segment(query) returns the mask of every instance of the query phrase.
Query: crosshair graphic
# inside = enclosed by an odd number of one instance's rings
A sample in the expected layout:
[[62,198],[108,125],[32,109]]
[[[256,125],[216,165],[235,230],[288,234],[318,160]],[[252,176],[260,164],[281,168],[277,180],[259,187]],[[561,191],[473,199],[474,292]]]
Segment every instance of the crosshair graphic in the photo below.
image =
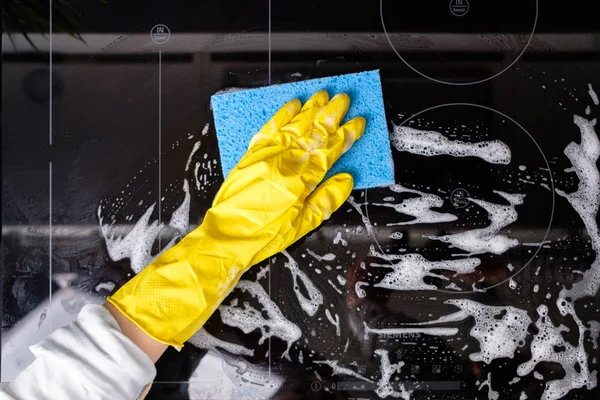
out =
[[[485,291],[506,283],[519,274],[531,264],[540,251],[550,232],[554,215],[555,207],[555,188],[550,166],[544,152],[535,139],[524,127],[515,120],[506,114],[502,112],[486,106],[472,103],[447,103],[431,107],[416,113],[403,121],[399,126],[404,126],[417,117],[432,110],[448,107],[472,107],[476,109],[481,109],[489,111],[509,121],[513,124],[528,138],[539,153],[542,160],[543,166],[548,173],[548,183],[550,190],[550,213],[547,226],[544,231],[543,236],[530,256],[527,262],[523,264],[520,268],[513,271],[512,275],[503,280],[486,287]],[[458,192],[456,198],[458,204],[462,204],[463,200],[470,204],[468,193],[465,189],[464,193]],[[366,204],[365,211],[366,218],[370,221],[369,213],[368,190],[364,189],[364,200]],[[371,236],[381,253],[385,253],[374,232]],[[448,293],[457,293],[457,291],[437,288],[436,291]],[[478,290],[461,290],[461,294],[475,293]],[[457,188],[451,194],[451,201],[453,205],[452,194],[462,188]],[[461,195],[466,194],[466,196]]]
[[[454,82],[435,78],[417,69],[406,59],[400,53],[395,47],[389,35],[384,19],[384,0],[380,0],[380,16],[382,28],[386,38],[392,49],[405,65],[417,74],[434,82],[448,85],[459,86],[464,86],[482,83],[490,80],[502,74],[512,67],[521,57],[527,49],[531,42],[535,33],[537,26],[539,10],[539,0],[535,0],[535,14],[531,32],[523,48],[516,56],[513,61],[500,71],[486,78],[473,81],[463,82]],[[468,0],[451,0],[449,6],[452,13],[457,16],[464,16],[469,10]]]

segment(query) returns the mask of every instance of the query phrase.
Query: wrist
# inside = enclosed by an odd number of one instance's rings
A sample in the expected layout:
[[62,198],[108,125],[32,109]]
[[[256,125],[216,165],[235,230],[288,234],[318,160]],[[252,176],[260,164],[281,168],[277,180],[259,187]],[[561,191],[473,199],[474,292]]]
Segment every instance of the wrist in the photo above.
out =
[[167,345],[156,340],[149,335],[121,312],[117,307],[108,301],[103,305],[110,313],[116,321],[122,333],[148,355],[152,362],[156,362],[167,348]]

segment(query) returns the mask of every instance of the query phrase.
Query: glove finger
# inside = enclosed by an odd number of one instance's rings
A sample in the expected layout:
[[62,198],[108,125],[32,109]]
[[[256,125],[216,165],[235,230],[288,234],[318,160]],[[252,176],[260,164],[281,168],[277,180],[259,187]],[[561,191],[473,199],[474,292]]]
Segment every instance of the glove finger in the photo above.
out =
[[344,203],[349,196],[353,188],[354,184],[352,176],[347,173],[341,173],[333,176],[328,179],[323,183],[305,200],[303,209],[299,216],[300,223],[293,241],[287,245],[289,245],[295,242],[320,225],[325,220]]
[[366,125],[366,121],[364,117],[356,117],[345,123],[343,126],[339,127],[335,133],[329,136],[329,140],[327,144],[327,170],[339,159],[339,157],[350,149],[355,142],[363,135]]
[[291,121],[291,122],[281,128],[280,132],[288,137],[298,137],[303,135],[312,128],[317,113],[326,105],[329,100],[329,95],[324,89],[315,93],[304,105],[300,111]]
[[326,137],[335,133],[338,129],[339,125],[344,117],[350,105],[350,99],[348,95],[344,93],[339,93],[332,98],[317,114],[314,123],[315,127],[320,133]]
[[248,147],[250,148],[259,142],[272,138],[280,129],[291,121],[299,112],[301,108],[301,102],[297,99],[293,99],[288,102],[262,127],[260,131],[253,136]]
[[[327,167],[327,160],[329,157],[329,150],[328,141],[333,137],[335,142],[335,136],[341,121],[344,117],[350,105],[350,100],[347,94],[341,93],[332,98],[316,115],[313,126],[301,137],[297,139],[296,144],[302,149],[309,153],[313,159],[322,159],[319,163],[325,166],[325,173],[330,165]],[[338,153],[334,158],[340,157]]]

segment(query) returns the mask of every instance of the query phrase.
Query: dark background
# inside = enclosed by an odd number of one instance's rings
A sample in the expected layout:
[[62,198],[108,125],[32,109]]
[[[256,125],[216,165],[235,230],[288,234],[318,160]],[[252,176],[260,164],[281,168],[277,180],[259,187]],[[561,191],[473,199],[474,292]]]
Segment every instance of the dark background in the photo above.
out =
[[[86,46],[60,35],[53,35],[52,111],[49,107],[49,45],[30,30],[39,52],[16,38],[16,49],[3,36],[2,93],[2,333],[6,333],[54,292],[62,289],[55,276],[59,275],[80,292],[105,296],[110,292],[95,289],[100,282],[114,282],[115,290],[132,275],[127,261],[111,262],[99,228],[97,210],[102,200],[114,213],[118,225],[134,222],[157,197],[159,140],[158,133],[159,50],[162,58],[161,168],[163,195],[162,221],[182,202],[181,181],[193,141],[187,140],[189,133],[201,138],[203,144],[197,156],[218,154],[209,104],[211,94],[229,87],[252,87],[374,69],[380,69],[387,117],[391,124],[407,123],[410,116],[430,107],[450,103],[474,103],[500,111],[518,122],[538,143],[551,167],[556,186],[568,192],[578,183],[563,170],[571,165],[561,152],[569,142],[580,138],[571,117],[593,104],[587,94],[588,82],[600,89],[598,18],[593,1],[540,1],[535,34],[521,58],[534,26],[535,1],[471,1],[468,15],[458,18],[449,13],[447,1],[313,1],[294,3],[280,1],[111,2],[74,1]],[[427,291],[395,292],[371,289],[365,299],[357,299],[351,287],[341,296],[330,288],[325,275],[315,274],[300,255],[307,247],[319,254],[334,252],[345,262],[343,271],[350,282],[368,279],[359,267],[376,238],[352,234],[349,245],[357,258],[331,243],[338,229],[361,227],[361,217],[346,206],[314,234],[290,249],[291,254],[340,313],[343,337],[336,337],[320,309],[318,323],[300,313],[291,296],[289,273],[271,272],[272,298],[288,318],[299,325],[308,341],[301,341],[291,350],[292,362],[279,359],[286,344],[272,339],[272,367],[289,380],[277,398],[376,396],[372,393],[311,391],[315,367],[327,384],[341,380],[326,367],[297,363],[297,351],[315,351],[315,357],[330,358],[333,353],[346,363],[358,360],[367,364],[368,376],[379,372],[373,349],[384,345],[394,362],[398,349],[408,366],[418,362],[428,367],[416,380],[444,380],[465,382],[460,391],[416,392],[414,398],[467,399],[482,395],[473,384],[492,371],[493,385],[502,398],[517,398],[524,389],[532,399],[541,396],[544,382],[524,377],[517,387],[507,386],[517,365],[529,358],[527,345],[512,359],[495,360],[490,366],[474,362],[440,338],[420,338],[416,350],[394,341],[382,343],[367,342],[349,327],[366,321],[372,326],[433,319],[456,310],[442,302],[448,298],[470,298],[485,304],[512,305],[527,310],[534,321],[538,304],[547,303],[558,320],[554,304],[543,297],[581,278],[572,270],[585,270],[593,258],[581,220],[564,199],[557,197],[555,212],[551,213],[552,195],[543,188],[502,181],[519,163],[543,167],[543,159],[522,130],[511,124],[504,125],[497,114],[467,106],[452,106],[423,113],[414,127],[476,125],[489,126],[489,137],[502,139],[512,147],[514,163],[508,168],[489,168],[470,160],[457,160],[446,157],[424,158],[393,151],[398,183],[451,190],[467,186],[472,196],[498,202],[491,190],[522,191],[528,196],[511,231],[525,242],[541,242],[553,216],[548,238],[562,244],[540,252],[515,280],[520,284],[515,292],[505,283],[484,292],[461,294]],[[187,380],[206,352],[188,344],[180,354],[170,350],[157,365],[158,375],[149,399],[187,398]],[[494,286],[507,279],[506,263],[525,264],[532,258],[528,248],[518,248],[499,257],[487,257],[474,281],[484,277],[480,287]],[[224,326],[217,315],[205,328],[215,336],[261,350],[249,361],[264,368],[268,363],[265,346],[256,345],[259,336]],[[217,173],[200,191],[192,190],[191,224],[199,223],[222,179]],[[402,227],[405,237],[456,230],[455,224]],[[388,208],[369,206],[370,218],[381,227],[402,217]],[[392,253],[399,248],[420,248],[421,242],[394,244],[383,227],[375,232],[377,242]],[[149,41],[150,28],[159,23],[169,26],[172,38],[161,46]],[[567,398],[597,399],[597,391],[572,390]],[[391,195],[386,188],[366,193],[373,203]],[[450,351],[443,359],[422,349],[433,344]],[[580,305],[585,321],[598,318],[596,307]],[[561,375],[560,366],[542,365],[545,378]],[[472,320],[464,322],[464,339],[473,350],[478,344],[467,336]],[[442,378],[432,374],[429,367],[437,361],[444,366]],[[74,316],[80,303],[75,297],[64,301]],[[428,254],[442,258],[448,256],[432,244]],[[271,264],[271,271],[283,269],[281,256]],[[54,237],[49,249],[50,210]],[[485,226],[487,220],[482,216],[472,224]],[[314,327],[320,331],[316,338],[306,334]],[[342,352],[346,339],[352,340],[348,352]],[[202,128],[209,122],[208,136],[201,136]],[[592,359],[600,353],[586,345]],[[531,289],[536,282],[543,288],[536,294]],[[122,207],[115,206],[118,197],[125,199]],[[462,373],[454,373],[454,365],[461,365]],[[258,267],[247,274],[253,280]],[[382,17],[390,39],[384,34]],[[448,203],[446,212],[456,212]],[[598,295],[589,304],[598,304]]]

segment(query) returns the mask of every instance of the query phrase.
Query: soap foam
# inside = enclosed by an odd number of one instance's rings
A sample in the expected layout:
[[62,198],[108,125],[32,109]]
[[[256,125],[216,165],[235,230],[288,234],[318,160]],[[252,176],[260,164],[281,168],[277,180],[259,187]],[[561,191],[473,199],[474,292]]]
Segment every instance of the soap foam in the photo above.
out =
[[[251,364],[243,360],[235,359],[222,354],[224,363],[222,363],[223,371],[230,381],[229,385],[233,384],[235,388],[235,392],[227,396],[220,396],[216,395],[196,397],[189,396],[194,399],[201,398],[216,398],[220,399],[225,398],[236,398],[234,399],[244,398],[261,399],[272,398],[278,390],[285,382],[285,378],[279,374],[273,373],[267,368],[260,366]],[[214,385],[219,382],[209,382]]]
[[332,261],[337,257],[332,253],[328,253],[322,256],[320,256],[311,250],[310,249],[306,249],[306,251],[307,253],[318,261]]
[[488,227],[466,231],[460,233],[441,236],[435,236],[423,235],[431,240],[438,240],[446,243],[450,243],[451,247],[456,247],[462,250],[469,252],[469,255],[487,253],[501,254],[505,252],[509,249],[519,244],[518,240],[509,238],[508,236],[498,234],[501,229],[516,221],[518,216],[515,206],[523,203],[523,199],[526,195],[516,194],[511,194],[495,190],[494,192],[501,196],[511,204],[507,205],[494,204],[483,200],[475,199],[468,199],[472,202],[478,205],[487,211],[491,223]]
[[344,375],[351,376],[358,379],[365,381],[365,382],[374,383],[373,381],[365,377],[350,369],[345,367],[339,366],[337,360],[328,360],[320,361],[314,360],[313,363],[317,364],[321,364],[328,365],[332,370],[331,376]]
[[342,238],[342,234],[339,230],[333,240],[333,244],[342,244],[343,246],[347,246],[348,244],[348,242]]
[[544,380],[544,379],[543,375],[536,371],[534,371],[533,376],[534,374],[534,378],[540,380]]
[[[574,171],[579,179],[577,191],[568,194],[561,190],[557,189],[558,194],[565,197],[583,221],[591,241],[592,249],[597,253],[589,269],[583,273],[582,279],[572,285],[571,289],[563,288],[559,294],[556,303],[561,316],[570,315],[577,325],[580,334],[576,347],[564,340],[561,334],[566,328],[562,325],[555,327],[549,318],[546,305],[538,307],[539,320],[535,323],[540,332],[535,335],[531,346],[532,358],[518,368],[519,375],[524,375],[532,371],[539,362],[546,361],[559,363],[565,371],[565,377],[546,382],[543,399],[552,400],[559,399],[572,390],[585,386],[590,390],[597,386],[597,370],[590,373],[584,343],[585,334],[588,329],[577,315],[573,302],[583,297],[596,295],[600,286],[600,233],[598,228],[597,215],[600,204],[600,173],[597,167],[597,161],[600,155],[600,142],[594,128],[596,120],[589,120],[574,114],[574,122],[581,132],[581,144],[569,143],[564,152],[574,166],[568,171]],[[554,346],[564,347],[565,351],[557,352]],[[594,98],[595,92],[589,94]]]
[[263,344],[266,339],[273,336],[277,337],[287,342],[287,348],[281,356],[291,361],[289,354],[290,346],[301,337],[302,333],[299,327],[284,317],[278,306],[273,302],[260,284],[251,281],[241,280],[237,284],[236,288],[244,292],[247,292],[261,304],[268,317],[264,318],[261,312],[251,306],[245,301],[244,308],[236,307],[237,301],[230,305],[222,305],[218,308],[220,312],[221,318],[224,324],[241,329],[246,334],[258,329],[262,332],[258,344]]
[[594,351],[598,349],[598,341],[600,334],[600,322],[596,321],[589,321],[590,333],[590,338],[592,342]]
[[[553,325],[548,315],[548,309],[546,305],[540,305],[537,309],[539,317],[535,324],[539,332],[534,337],[530,346],[531,352],[531,359],[517,367],[518,376],[525,376],[532,372],[539,362],[552,362],[560,364],[564,370],[565,376],[561,379],[556,379],[546,383],[542,400],[557,400],[566,395],[570,390],[586,386],[590,390],[597,386],[596,371],[590,373],[587,367],[587,356],[583,344],[583,336],[580,335],[578,346],[572,346],[560,333],[569,329],[562,325],[557,327]],[[564,351],[556,351],[555,348],[564,348]],[[576,366],[579,367],[580,372],[577,372]]]
[[[292,274],[293,283],[294,287],[293,288],[301,307],[309,316],[314,316],[316,313],[320,305],[323,304],[323,295],[308,277],[299,267],[297,263],[286,250],[281,252],[288,260],[288,262],[284,263],[285,267],[289,269]],[[298,279],[299,277],[308,293],[308,298],[306,298],[300,290],[298,283]]]
[[531,321],[526,311],[510,306],[490,306],[466,299],[449,299],[443,303],[453,305],[461,310],[429,321],[401,324],[405,326],[419,326],[436,325],[463,321],[470,317],[474,318],[475,323],[469,334],[480,343],[480,352],[471,354],[470,359],[474,361],[482,361],[488,364],[495,359],[504,357],[513,358],[516,349],[524,344]]
[[441,213],[430,209],[443,206],[443,201],[439,196],[404,187],[398,184],[393,184],[389,189],[397,193],[409,193],[418,194],[420,197],[409,198],[404,200],[400,203],[396,204],[390,203],[373,203],[373,205],[378,206],[393,208],[396,212],[408,215],[416,218],[407,222],[389,223],[386,226],[403,225],[426,223],[441,223],[454,221],[458,219],[455,215],[447,213]]
[[329,279],[327,281],[334,289],[337,292],[341,295],[343,294],[341,290]]
[[574,192],[568,194],[559,189],[555,190],[558,194],[566,198],[573,208],[579,215],[583,222],[590,238],[592,247],[596,253],[596,257],[589,270],[584,273],[585,277],[578,282],[574,283],[571,289],[564,292],[564,298],[569,297],[577,299],[587,296],[595,296],[600,286],[600,232],[597,220],[597,216],[600,205],[600,173],[597,167],[597,162],[600,155],[600,142],[594,128],[596,123],[596,119],[590,120],[574,115],[574,122],[579,128],[581,135],[581,144],[571,143],[565,148],[564,153],[568,157],[579,180],[578,189]]
[[184,236],[188,233],[189,229],[189,224],[190,204],[191,198],[189,189],[189,185],[187,179],[184,179],[183,190],[185,194],[184,199],[182,203],[172,214],[169,224],[169,226],[177,230]]
[[599,100],[597,95],[593,88],[591,83],[589,84],[588,85],[588,93],[590,96],[595,105],[600,105]]
[[498,400],[499,396],[498,392],[493,390],[491,384],[491,374],[492,373],[488,372],[487,379],[480,384],[479,386],[479,390],[480,390],[485,386],[489,387],[488,388],[488,400]]
[[366,205],[364,203],[362,204],[357,203],[352,195],[347,199],[347,201],[359,214],[367,232],[367,234],[372,235],[373,233],[373,227],[369,219],[362,209],[362,205]]
[[193,335],[188,341],[199,348],[203,349],[212,350],[219,348],[232,354],[250,356],[254,356],[254,350],[244,347],[244,346],[224,341],[213,336],[204,329],[201,329]]
[[[126,234],[121,234],[120,229],[114,225],[114,221],[110,224],[104,224],[105,218],[102,214],[102,205],[99,206],[97,213],[102,234],[105,240],[108,254],[112,262],[130,258],[130,266],[135,274],[139,273],[161,253],[152,254],[153,245],[165,225],[164,223],[159,224],[157,220],[150,222],[155,205],[153,203]],[[189,212],[191,199],[188,180],[184,178],[183,183],[184,199],[181,205],[173,211],[168,226],[180,232],[180,236],[172,239],[161,251],[165,251],[171,247],[182,237],[189,232]],[[187,160],[185,168],[187,172],[193,156],[200,148],[200,142],[196,142],[193,147]],[[209,129],[207,124],[204,129]]]
[[110,292],[112,292],[115,288],[115,283],[110,281],[106,281],[108,282],[102,282],[96,285],[94,289],[97,292],[104,290]]
[[[157,220],[149,222],[156,204],[152,204],[134,225],[125,235],[121,235],[118,228],[114,226],[114,221],[110,224],[103,224],[104,218],[102,214],[102,205],[98,209],[98,216],[102,234],[105,240],[108,254],[112,261],[117,261],[129,258],[131,268],[135,274],[140,272],[156,258],[160,253],[156,254],[152,254],[152,248],[156,239],[165,225],[164,223],[159,224]],[[177,230],[181,233],[180,237],[175,237],[163,248],[161,252],[173,246],[178,239],[187,233],[189,222],[189,211],[190,201],[189,186],[187,180],[184,180],[183,189],[185,193],[185,197],[182,203],[172,214],[171,221],[167,225]]]
[[185,169],[185,171],[188,171],[192,159],[195,153],[197,152],[201,145],[201,142],[199,141],[195,143],[191,151],[186,162]]
[[443,288],[446,290],[451,290],[458,291],[462,291],[462,290],[456,283],[452,282]]
[[388,351],[383,349],[376,349],[374,353],[380,357],[380,371],[381,377],[377,384],[376,393],[381,399],[390,396],[397,398],[401,398],[404,400],[409,400],[413,390],[406,390],[403,384],[399,384],[400,391],[395,391],[390,381],[394,373],[399,373],[402,367],[405,363],[402,360],[395,364],[391,363],[389,359]]
[[339,337],[341,335],[340,326],[340,322],[339,315],[336,313],[334,318],[328,309],[325,310],[326,317],[332,325],[334,325],[336,329],[336,335]]
[[511,152],[509,147],[504,143],[498,140],[473,143],[469,143],[457,140],[450,140],[440,133],[435,131],[425,131],[403,126],[395,126],[391,138],[391,142],[396,149],[414,154],[426,156],[449,155],[455,157],[477,157],[493,164],[509,164],[511,160]]
[[524,346],[528,331],[528,327],[531,321],[526,311],[510,306],[492,306],[484,305],[474,301],[465,299],[449,299],[444,303],[454,305],[462,310],[458,316],[463,316],[471,315],[475,320],[475,324],[469,334],[480,343],[480,352],[471,354],[470,359],[474,361],[482,361],[489,364],[496,358],[513,357],[517,347]]
[[455,274],[467,274],[475,271],[475,268],[482,262],[477,258],[471,258],[455,260],[433,261],[429,261],[419,254],[407,254],[398,256],[399,261],[391,264],[383,264],[371,263],[370,265],[374,267],[391,268],[394,272],[387,273],[381,281],[372,286],[379,287],[395,290],[437,290],[438,288],[434,285],[425,283],[424,277],[433,277],[448,280],[446,276],[432,272],[434,270],[449,270],[455,272]]
[[367,282],[359,281],[355,283],[355,290],[356,294],[359,298],[363,298],[366,297],[366,293],[364,289],[362,289],[362,286],[369,286],[369,283]]

